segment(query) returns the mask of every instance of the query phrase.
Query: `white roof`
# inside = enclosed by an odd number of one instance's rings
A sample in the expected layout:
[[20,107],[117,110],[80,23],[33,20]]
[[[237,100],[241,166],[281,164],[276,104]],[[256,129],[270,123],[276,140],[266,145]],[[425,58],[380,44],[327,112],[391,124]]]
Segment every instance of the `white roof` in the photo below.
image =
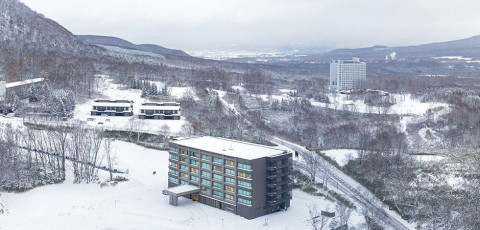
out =
[[182,140],[172,141],[173,143],[184,146],[202,150],[210,152],[224,155],[234,157],[250,160],[266,157],[276,156],[277,155],[283,154],[286,150],[274,147],[267,146],[233,140],[229,139],[207,136],[203,137],[199,137],[187,138]]
[[178,195],[182,195],[186,194],[200,191],[200,189],[198,186],[190,185],[181,185],[177,186],[170,188],[167,189],[168,192]]
[[103,106],[108,107],[106,106],[111,107],[129,107],[133,104],[131,103],[127,103],[121,102],[123,103],[109,102],[96,102],[92,103],[92,106]]
[[140,109],[147,110],[179,110],[180,108],[180,106],[161,106],[144,105],[140,106]]
[[44,81],[44,78],[34,78],[36,79],[31,79],[27,80],[14,82],[8,83],[6,83],[6,88],[10,88],[19,86],[26,85],[39,82]]

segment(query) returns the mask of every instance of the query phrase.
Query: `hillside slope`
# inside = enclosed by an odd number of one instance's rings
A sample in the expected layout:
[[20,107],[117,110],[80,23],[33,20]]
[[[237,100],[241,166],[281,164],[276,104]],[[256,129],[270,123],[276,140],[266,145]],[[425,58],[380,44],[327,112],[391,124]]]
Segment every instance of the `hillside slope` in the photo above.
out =
[[181,50],[169,49],[161,46],[150,44],[146,44],[136,45],[123,39],[118,38],[114,37],[105,36],[87,35],[77,35],[77,38],[86,44],[93,45],[98,45],[115,46],[123,48],[127,48],[132,49],[148,52],[164,55],[170,55],[188,57],[191,56]]
[[0,0],[0,48],[11,48],[44,52],[50,52],[74,55],[86,52],[95,52],[98,48],[86,45],[79,40],[69,31],[57,23],[32,10],[22,3],[17,0]]

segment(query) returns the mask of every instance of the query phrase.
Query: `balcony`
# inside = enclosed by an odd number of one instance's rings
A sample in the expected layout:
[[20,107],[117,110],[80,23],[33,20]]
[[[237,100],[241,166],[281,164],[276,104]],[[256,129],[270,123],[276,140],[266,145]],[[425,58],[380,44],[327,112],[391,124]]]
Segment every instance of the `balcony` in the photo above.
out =
[[288,171],[277,173],[278,172],[268,174],[267,177],[267,178],[272,179],[274,178],[287,176],[291,174],[292,174],[292,172],[287,170]]
[[274,181],[268,182],[267,180],[267,185],[265,186],[270,187],[274,187],[286,184],[289,184],[293,181],[289,178],[281,181]]
[[275,164],[268,166],[267,165],[267,170],[272,171],[272,170],[281,169],[288,167],[292,167],[291,163],[287,163],[289,164]]
[[282,203],[291,199],[291,197],[289,194],[288,196],[280,198],[281,199],[267,200],[267,204],[272,205],[279,204],[277,203]]

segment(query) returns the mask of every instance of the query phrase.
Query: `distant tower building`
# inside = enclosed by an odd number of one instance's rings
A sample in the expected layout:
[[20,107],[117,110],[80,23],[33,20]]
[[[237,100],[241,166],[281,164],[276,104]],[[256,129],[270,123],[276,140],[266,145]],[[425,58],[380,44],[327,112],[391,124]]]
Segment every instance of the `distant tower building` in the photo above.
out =
[[366,62],[361,62],[359,58],[354,58],[351,60],[332,60],[330,64],[330,90],[338,92],[345,90],[353,89],[357,84],[366,80]]
[[6,90],[6,82],[4,77],[1,73],[0,75],[0,101],[4,101],[5,100]]

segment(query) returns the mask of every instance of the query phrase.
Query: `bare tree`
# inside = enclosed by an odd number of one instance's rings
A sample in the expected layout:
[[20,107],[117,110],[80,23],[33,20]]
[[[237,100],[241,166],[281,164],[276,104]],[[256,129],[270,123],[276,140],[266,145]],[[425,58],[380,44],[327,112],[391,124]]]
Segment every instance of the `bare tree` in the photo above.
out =
[[313,151],[303,151],[305,152],[301,152],[300,157],[301,157],[301,161],[299,166],[309,174],[311,181],[311,183],[315,183],[316,179],[316,176],[320,168],[322,163],[322,159],[320,155]]
[[336,206],[336,211],[335,213],[337,218],[339,222],[338,221],[339,226],[338,227],[347,225],[351,215],[352,210],[348,207],[340,203],[337,203]]
[[116,158],[116,153],[112,153],[112,139],[109,138],[104,140],[104,148],[107,162],[107,166],[109,170],[110,180],[111,181],[113,181],[113,173],[112,173],[114,162]]
[[307,205],[309,212],[309,218],[307,221],[312,227],[315,230],[322,230],[327,226],[328,218],[322,215],[321,216],[321,211],[318,210],[317,205],[316,203],[312,203],[314,204]]
[[163,124],[160,128],[159,132],[163,135],[163,140],[164,146],[168,146],[168,143],[170,139],[171,132],[170,128],[167,124]]

